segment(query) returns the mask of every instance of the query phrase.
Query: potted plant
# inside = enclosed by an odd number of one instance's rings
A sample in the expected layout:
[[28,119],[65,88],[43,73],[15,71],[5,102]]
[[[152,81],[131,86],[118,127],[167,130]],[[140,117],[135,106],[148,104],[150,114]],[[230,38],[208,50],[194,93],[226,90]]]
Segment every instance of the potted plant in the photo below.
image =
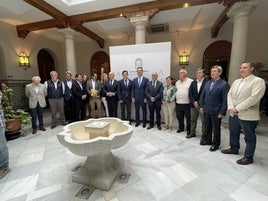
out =
[[29,124],[31,120],[29,113],[21,109],[14,109],[10,100],[10,97],[13,93],[13,89],[12,89],[8,87],[4,84],[1,84],[2,92],[2,109],[3,109],[6,126],[6,134],[13,134],[19,132],[22,124]]

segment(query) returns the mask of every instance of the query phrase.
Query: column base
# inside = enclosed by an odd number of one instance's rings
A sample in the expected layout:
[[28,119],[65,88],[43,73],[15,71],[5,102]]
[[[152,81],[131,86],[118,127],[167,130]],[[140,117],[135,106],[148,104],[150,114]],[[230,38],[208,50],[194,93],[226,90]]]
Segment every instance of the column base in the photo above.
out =
[[72,177],[72,181],[75,183],[92,186],[99,189],[105,190],[109,190],[114,182],[123,164],[123,163],[120,159],[116,157],[111,153],[107,154],[100,154],[95,156],[87,157],[87,159],[85,163]]

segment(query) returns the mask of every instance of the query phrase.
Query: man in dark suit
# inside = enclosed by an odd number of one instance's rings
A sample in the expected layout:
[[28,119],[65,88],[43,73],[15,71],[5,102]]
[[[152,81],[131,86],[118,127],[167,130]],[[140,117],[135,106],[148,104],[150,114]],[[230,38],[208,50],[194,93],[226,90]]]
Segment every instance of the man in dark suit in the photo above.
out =
[[[129,78],[128,80],[128,71],[124,70],[122,73],[122,75],[123,79],[120,80],[118,84],[118,95],[119,101],[121,108],[121,117],[123,120],[127,120],[131,123],[131,98],[132,82]],[[127,113],[127,119],[126,119],[125,114],[126,111]]]
[[64,85],[65,85],[64,102],[64,108],[65,118],[68,123],[69,121],[69,123],[74,121],[75,112],[75,108],[73,96],[72,89],[73,82],[76,80],[72,79],[72,73],[69,71],[67,71],[65,75],[65,80],[63,80]]
[[[222,73],[222,67],[216,65],[211,68],[211,80],[207,81],[207,82],[201,95],[199,103],[200,103],[200,110],[204,115],[205,130],[204,135],[204,141],[200,142],[200,145],[211,145],[209,151],[215,151],[219,148],[221,140],[221,120],[226,113],[227,107],[227,95],[229,90],[229,86],[227,82],[221,79],[220,76]],[[211,135],[213,130],[213,136]]]
[[208,80],[204,77],[205,75],[205,69],[201,68],[197,68],[196,73],[196,77],[197,79],[192,82],[189,89],[189,95],[191,111],[191,133],[186,136],[186,138],[189,138],[196,137],[196,129],[198,117],[200,116],[201,121],[202,125],[202,134],[201,141],[202,141],[204,133],[204,117],[203,113],[200,112],[199,107],[199,102],[200,96],[202,92],[207,81]]
[[114,79],[114,74],[113,72],[109,72],[109,80],[106,82],[105,82],[103,90],[104,94],[106,94],[106,98],[108,106],[109,116],[110,117],[117,117],[118,99],[118,81]]
[[154,127],[154,110],[156,113],[156,122],[158,130],[161,130],[161,117],[160,110],[161,112],[161,107],[163,92],[163,83],[157,80],[158,76],[157,72],[153,72],[152,75],[152,81],[147,82],[145,93],[146,93],[146,97],[148,101],[148,103],[150,114],[150,125],[146,128],[149,129],[150,129]]
[[82,74],[76,74],[75,79],[77,80],[73,82],[73,86],[72,89],[75,105],[75,121],[84,120],[85,118],[85,103],[84,101],[87,97],[87,93],[85,85],[83,85],[82,80]]
[[100,80],[97,80],[97,75],[96,73],[92,73],[92,79],[87,81],[86,88],[87,91],[90,97],[90,103],[91,111],[92,115],[90,115],[94,118],[96,118],[96,111],[95,106],[97,106],[97,111],[99,119],[101,116],[102,118],[102,106],[100,96],[101,88],[102,88]]
[[140,107],[142,108],[143,118],[143,126],[145,129],[146,125],[146,117],[147,113],[146,108],[147,99],[145,94],[145,90],[148,80],[149,82],[148,78],[144,77],[143,76],[143,69],[142,67],[138,67],[137,70],[138,77],[133,79],[132,88],[132,93],[131,98],[132,96],[132,102],[134,103],[135,107],[135,116],[136,122],[135,127],[138,127],[140,123]]

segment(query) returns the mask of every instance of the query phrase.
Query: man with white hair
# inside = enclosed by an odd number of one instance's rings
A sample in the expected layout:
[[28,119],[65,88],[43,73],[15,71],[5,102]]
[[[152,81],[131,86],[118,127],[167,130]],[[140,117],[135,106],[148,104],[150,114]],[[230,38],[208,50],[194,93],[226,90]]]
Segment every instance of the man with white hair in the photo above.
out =
[[44,129],[43,116],[43,109],[46,105],[46,101],[45,98],[47,94],[47,90],[45,85],[40,83],[41,79],[39,76],[34,76],[32,79],[32,83],[25,86],[25,94],[29,99],[29,104],[30,112],[32,120],[32,134],[36,134],[37,130],[37,117],[38,119],[39,125],[39,129],[43,131],[46,131],[45,127]]
[[191,124],[190,107],[189,90],[191,84],[193,80],[192,79],[187,77],[187,72],[185,69],[181,69],[179,72],[179,79],[176,83],[175,85],[177,89],[176,94],[176,114],[179,124],[179,128],[177,131],[177,133],[183,132],[185,130],[184,117],[185,115],[186,119],[186,125],[187,135],[189,135],[191,131]]

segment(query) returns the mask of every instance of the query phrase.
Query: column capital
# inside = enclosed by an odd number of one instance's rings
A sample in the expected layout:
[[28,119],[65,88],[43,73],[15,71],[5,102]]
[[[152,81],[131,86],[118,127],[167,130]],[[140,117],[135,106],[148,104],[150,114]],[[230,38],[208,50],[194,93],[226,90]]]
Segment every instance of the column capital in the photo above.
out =
[[233,17],[238,18],[242,16],[249,16],[254,9],[256,8],[259,3],[258,0],[251,0],[249,1],[237,2],[231,7],[227,13],[228,18],[229,17]]
[[136,27],[138,25],[143,25],[144,27],[144,28],[148,25],[149,19],[149,17],[147,16],[137,16],[130,18],[130,22]]
[[63,34],[66,40],[67,39],[73,39],[75,35],[78,35],[78,32],[69,27],[68,28],[60,29],[59,32],[63,33]]
[[131,18],[139,17],[142,16],[146,16],[150,19],[151,18],[157,13],[160,11],[157,9],[150,9],[148,10],[140,11],[128,12],[124,13],[124,16],[129,19],[131,20]]

